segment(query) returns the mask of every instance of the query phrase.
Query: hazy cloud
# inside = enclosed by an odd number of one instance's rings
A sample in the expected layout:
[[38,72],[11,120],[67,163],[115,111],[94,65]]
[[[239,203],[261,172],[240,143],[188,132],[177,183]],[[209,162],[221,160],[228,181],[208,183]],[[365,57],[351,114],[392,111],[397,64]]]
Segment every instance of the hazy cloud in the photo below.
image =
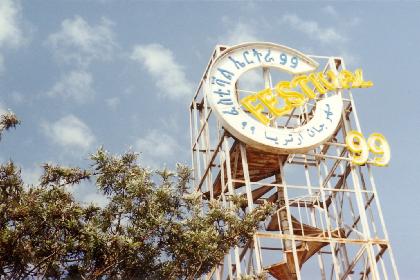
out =
[[239,85],[240,89],[244,90],[253,91],[259,91],[264,88],[264,82],[263,75],[261,69],[252,69],[243,74],[239,79]]
[[120,98],[116,97],[112,97],[112,98],[105,99],[105,102],[108,107],[113,110],[117,110],[116,109],[120,103],[121,102]]
[[22,167],[21,171],[22,173],[22,178],[24,182],[25,183],[31,185],[36,185],[41,181],[39,180],[42,174],[43,169],[39,166],[35,166],[35,165],[32,167]]
[[115,36],[111,26],[115,25],[109,20],[104,17],[98,25],[91,25],[81,17],[77,15],[72,19],[65,19],[62,23],[59,31],[50,35],[47,40],[47,45],[53,49],[54,53],[58,59],[67,62],[74,62],[84,66],[89,65],[92,60],[107,60],[111,59],[117,45],[115,41]]
[[62,118],[55,122],[50,123],[48,122],[43,123],[42,126],[44,134],[54,143],[67,148],[74,148],[85,151],[94,143],[95,137],[92,132],[90,128],[82,121],[78,118],[71,114]]
[[175,139],[170,135],[169,135],[164,132],[155,129],[148,132],[149,133],[143,137],[138,139],[135,143],[135,148],[141,153],[140,158],[141,161],[153,167],[159,167],[160,162],[167,162],[174,158],[174,157],[180,150],[179,146]]
[[347,38],[338,32],[335,28],[331,27],[321,27],[317,22],[303,19],[293,14],[287,14],[282,17],[282,22],[288,24],[293,28],[305,34],[309,37],[316,40],[320,41],[322,43],[343,43],[347,41]]
[[353,17],[347,21],[346,22],[348,26],[354,27],[360,25],[362,21],[361,18],[357,17]]
[[109,199],[98,190],[96,186],[92,183],[88,181],[82,181],[81,183],[76,185],[70,186],[66,189],[71,193],[72,193],[76,199],[78,201],[84,204],[88,204],[93,203],[100,207],[102,207],[106,206],[109,201]]
[[22,93],[17,91],[13,91],[10,95],[11,98],[15,104],[19,104],[28,101],[25,98],[25,97]]
[[229,31],[223,36],[219,38],[219,42],[217,42],[224,45],[228,45],[230,46],[246,42],[250,42],[259,41],[255,28],[251,25],[241,22],[236,22],[232,27],[228,29]]
[[177,63],[171,50],[168,49],[159,44],[151,44],[147,45],[139,45],[135,46],[131,55],[131,59],[138,62],[144,66],[144,67],[155,80],[156,87],[160,90],[160,93],[164,96],[174,99],[188,97],[192,97],[193,93],[193,85],[186,77],[183,66]]
[[4,73],[5,70],[4,59],[3,55],[0,53],[0,75]]
[[7,113],[14,112],[9,108],[5,105],[5,104],[0,101],[0,115],[2,115]]
[[79,70],[77,71],[72,71],[62,76],[60,80],[47,92],[47,95],[52,96],[59,96],[65,99],[72,99],[80,103],[85,103],[94,99],[94,91],[92,87],[93,83],[93,79],[91,74],[83,70]]
[[[356,26],[360,24],[361,20],[359,17],[353,16],[350,18],[341,18],[340,23],[342,25],[352,27],[352,26]],[[339,11],[332,6],[330,5],[328,5],[324,7],[323,6],[322,10],[324,13],[330,16],[335,19],[337,19],[341,16],[339,12]]]
[[333,6],[329,5],[328,5],[323,8],[322,7],[322,11],[329,15],[334,16],[332,17],[336,17],[338,16],[338,12],[337,11]]
[[346,68],[352,67],[356,67],[360,61],[360,60],[359,56],[351,51],[350,51],[345,48],[339,49],[338,56],[342,57],[346,65]]
[[4,103],[3,105],[0,101],[0,115],[7,113],[8,111],[4,105]]

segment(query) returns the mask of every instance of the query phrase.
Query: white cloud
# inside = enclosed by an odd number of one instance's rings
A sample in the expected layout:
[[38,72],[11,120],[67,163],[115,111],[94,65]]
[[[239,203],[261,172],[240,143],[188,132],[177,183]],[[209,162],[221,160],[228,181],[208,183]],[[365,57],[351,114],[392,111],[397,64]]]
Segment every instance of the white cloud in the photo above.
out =
[[48,38],[47,43],[53,50],[57,58],[66,62],[75,62],[83,66],[89,65],[92,60],[107,60],[111,59],[117,45],[115,41],[115,36],[111,26],[115,25],[109,20],[104,17],[98,25],[90,25],[81,16],[76,16],[72,19],[66,19],[61,23],[61,28],[58,32],[51,34]]
[[142,64],[149,73],[155,80],[156,86],[160,91],[162,95],[174,99],[188,97],[193,97],[193,85],[186,77],[183,67],[176,62],[172,51],[159,44],[150,44],[148,45],[136,45],[131,55],[131,59]]
[[0,3],[0,47],[6,46],[15,48],[21,46],[24,42],[23,34],[19,26],[19,19],[21,15],[21,9],[19,1],[5,0],[1,0]]
[[171,136],[162,131],[156,130],[151,130],[148,134],[143,137],[138,139],[135,143],[135,147],[140,153],[140,160],[144,163],[149,165],[152,167],[159,167],[161,163],[170,161],[180,150],[179,146],[175,139]]
[[302,19],[296,15],[292,14],[287,14],[282,17],[282,22],[289,24],[293,28],[307,35],[311,38],[319,41],[322,43],[343,43],[347,41],[347,38],[338,32],[335,28],[331,27],[324,28],[320,27],[318,23],[314,21],[310,21]]
[[228,33],[220,38],[219,39],[219,43],[224,45],[228,45],[230,46],[246,42],[250,42],[259,41],[258,36],[257,38],[257,33],[253,25],[251,25],[241,22],[237,22],[234,26],[228,29]]
[[[6,0],[0,0],[0,50],[5,48],[9,48],[16,49],[24,45],[28,40],[24,38],[21,26],[21,10],[20,1]],[[5,71],[4,60],[4,56],[0,52],[0,76]]]
[[72,149],[73,148],[84,151],[88,149],[95,141],[95,137],[92,132],[90,128],[82,121],[73,115],[68,115],[55,122],[50,123],[46,122],[42,124],[42,128],[45,135],[54,143],[66,148]]
[[85,103],[89,101],[93,100],[94,95],[94,91],[92,87],[93,81],[92,75],[90,73],[83,70],[78,70],[76,71],[72,71],[62,76],[60,80],[47,92],[47,95],[52,96],[59,96],[65,99],[73,99],[80,103]]

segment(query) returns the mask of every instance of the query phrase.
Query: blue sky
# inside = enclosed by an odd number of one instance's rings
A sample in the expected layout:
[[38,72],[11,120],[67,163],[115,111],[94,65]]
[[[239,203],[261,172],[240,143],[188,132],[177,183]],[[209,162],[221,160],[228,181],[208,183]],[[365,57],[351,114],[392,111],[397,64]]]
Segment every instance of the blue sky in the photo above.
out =
[[[0,144],[0,161],[13,159],[22,166],[23,174],[28,182],[35,182],[43,162],[88,166],[87,156],[102,144],[110,152],[121,153],[131,148],[141,153],[141,163],[152,167],[163,166],[174,167],[175,162],[189,163],[189,125],[187,108],[215,44],[232,44],[248,41],[268,41],[285,45],[309,54],[342,56],[350,69],[363,68],[366,77],[375,83],[372,89],[354,92],[359,116],[364,134],[379,132],[386,136],[392,148],[391,166],[374,170],[385,217],[402,279],[418,279],[420,258],[418,254],[420,246],[416,240],[420,231],[420,194],[417,176],[420,172],[417,158],[420,153],[420,115],[416,106],[420,104],[418,76],[420,40],[420,2],[241,2],[154,2],[98,0],[82,1],[29,0],[25,1],[0,0],[0,111],[11,109],[23,120],[20,128],[5,135]],[[92,187],[85,185],[72,190],[81,201],[101,200]]]

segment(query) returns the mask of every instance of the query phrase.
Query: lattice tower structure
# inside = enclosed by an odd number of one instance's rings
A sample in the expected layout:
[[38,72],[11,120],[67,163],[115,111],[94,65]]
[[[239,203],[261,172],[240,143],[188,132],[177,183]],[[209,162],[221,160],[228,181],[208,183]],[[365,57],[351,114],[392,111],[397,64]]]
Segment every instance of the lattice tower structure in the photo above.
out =
[[[191,145],[194,189],[202,193],[203,207],[210,200],[218,200],[225,207],[230,208],[229,196],[240,195],[247,198],[247,212],[267,201],[275,204],[276,212],[261,224],[261,229],[256,232],[252,241],[241,248],[237,247],[231,249],[214,269],[206,275],[204,279],[238,279],[242,276],[266,274],[269,279],[399,279],[380,204],[371,165],[357,166],[352,164],[345,143],[346,133],[351,130],[361,130],[351,90],[339,90],[344,102],[341,119],[337,129],[331,139],[311,151],[301,154],[278,154],[262,151],[243,143],[231,135],[221,124],[208,104],[204,87],[208,72],[212,64],[228,47],[219,45],[215,49],[205,70],[189,108],[190,113]],[[279,127],[293,127],[292,123],[303,124],[309,120],[314,110],[316,99],[289,113]],[[346,68],[343,59],[339,57],[309,56],[318,62],[324,72],[330,69],[337,71]],[[270,68],[257,69],[261,78],[261,88],[272,87],[273,72]],[[248,91],[237,84],[237,97]]]

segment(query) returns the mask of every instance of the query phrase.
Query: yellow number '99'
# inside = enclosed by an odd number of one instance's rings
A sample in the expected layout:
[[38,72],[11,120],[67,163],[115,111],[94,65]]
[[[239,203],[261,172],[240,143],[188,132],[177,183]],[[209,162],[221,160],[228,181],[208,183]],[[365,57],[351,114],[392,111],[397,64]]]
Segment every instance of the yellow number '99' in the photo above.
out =
[[351,131],[347,134],[346,139],[346,145],[349,150],[350,150],[351,154],[352,161],[354,164],[361,165],[365,164],[368,158],[369,154],[369,149],[365,140],[363,136],[360,132],[356,131]]
[[390,160],[390,154],[391,156],[390,147],[387,141],[383,135],[378,133],[374,133],[369,136],[369,137],[367,142],[370,150],[373,153],[378,155],[382,155],[382,157],[375,157],[373,160],[373,164],[377,166],[387,166]]
[[371,134],[367,140],[367,142],[361,133],[357,131],[349,131],[346,137],[346,146],[351,153],[352,163],[359,165],[363,165],[368,161],[369,151],[377,155],[382,155],[382,157],[374,157],[372,164],[378,166],[387,166],[390,160],[390,147],[384,136],[382,134],[376,133]]

